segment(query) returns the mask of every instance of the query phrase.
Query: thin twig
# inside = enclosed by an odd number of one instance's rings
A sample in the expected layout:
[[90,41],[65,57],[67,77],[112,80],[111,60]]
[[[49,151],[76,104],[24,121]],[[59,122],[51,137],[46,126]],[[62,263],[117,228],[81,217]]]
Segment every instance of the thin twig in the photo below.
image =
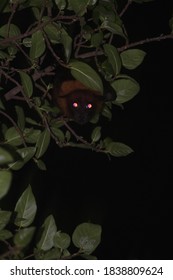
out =
[[[68,124],[64,119],[62,119],[65,126],[71,133],[76,139],[77,141],[81,143],[82,144],[70,143],[66,143],[68,144],[63,146],[68,146],[82,148],[80,147],[85,148],[86,148],[96,152],[106,153],[106,151],[101,149],[97,147],[92,145],[93,144],[88,142],[80,136],[76,134],[76,133]],[[86,146],[83,146],[84,145]]]
[[67,122],[63,119],[63,122],[66,127],[76,139],[78,141],[79,141],[84,144],[88,146],[91,146],[90,143],[89,143],[81,137],[75,133],[75,131],[69,126]]
[[13,4],[12,7],[12,11],[9,18],[7,25],[8,26],[7,31],[7,37],[9,37],[10,27],[10,25],[16,11],[17,5],[18,7],[19,2],[17,2]]
[[[118,51],[121,52],[124,50],[137,46],[142,45],[153,42],[169,39],[173,39],[173,33],[170,34],[157,36],[158,37],[148,38],[135,42],[124,45],[122,47],[118,48]],[[91,51],[93,52],[90,52],[78,55],[78,58],[90,58],[96,56],[96,51]],[[100,56],[104,54],[105,53],[101,50],[97,52],[97,56]]]
[[14,79],[4,71],[1,69],[0,70],[0,74],[1,72],[4,76],[5,78],[6,76],[7,80],[9,80],[15,84],[16,84],[19,90],[19,92],[21,92],[25,100],[28,104],[29,106],[30,102],[28,98],[27,98],[23,91],[23,89],[21,85]]
[[[34,82],[41,78],[42,77],[51,75],[55,75],[55,73],[53,72],[55,69],[55,67],[53,66],[49,66],[47,67],[41,71],[36,71],[33,75],[32,77]],[[20,88],[22,86],[17,86],[15,87],[6,93],[4,96],[7,101],[13,99],[17,98],[15,96],[21,91]]]
[[30,57],[28,55],[16,41],[15,44],[19,49],[23,55],[27,58],[27,60],[31,62],[31,66],[32,65],[32,61]]
[[119,48],[118,47],[118,51],[122,52],[123,51],[127,49],[141,45],[142,45],[153,42],[164,40],[169,39],[173,39],[173,33],[165,35],[163,35],[163,34],[159,36],[151,38],[147,38],[136,42],[130,43]]
[[49,49],[53,56],[60,65],[64,67],[68,67],[67,66],[60,57],[56,55],[56,54],[51,46],[50,42],[46,34],[44,32],[44,36],[48,49]]
[[128,0],[127,4],[125,6],[119,15],[119,17],[122,17],[129,7],[131,3],[132,4],[133,1],[132,0]]
[[23,134],[21,130],[18,126],[16,122],[6,113],[4,111],[0,110],[0,114],[6,117],[13,125],[16,130],[20,136],[22,140],[24,147],[28,147],[27,146],[25,142],[25,140]]

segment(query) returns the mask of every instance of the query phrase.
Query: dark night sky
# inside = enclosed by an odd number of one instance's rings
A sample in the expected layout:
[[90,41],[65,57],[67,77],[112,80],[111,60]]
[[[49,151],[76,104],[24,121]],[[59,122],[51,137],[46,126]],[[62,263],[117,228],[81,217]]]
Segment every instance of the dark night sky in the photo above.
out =
[[[173,167],[172,160],[173,150],[172,127],[173,123],[171,98],[173,91],[172,79],[173,51],[173,39],[140,46],[147,54],[145,61],[135,70],[130,73],[140,84],[141,88],[140,93],[124,106],[124,111],[114,107],[112,123],[106,126],[107,132],[116,140],[125,143],[134,149],[134,153],[127,157],[108,159],[105,155],[84,150],[68,149],[60,149],[52,143],[45,159],[47,164],[48,172],[37,172],[32,180],[36,183],[33,190],[38,199],[42,193],[40,203],[40,225],[48,214],[53,213],[59,228],[71,234],[77,224],[88,221],[101,224],[103,230],[101,243],[94,254],[100,259],[173,259],[173,232],[171,228],[173,211],[173,199],[171,193],[173,185]],[[140,40],[149,37],[159,36],[160,34],[169,32],[168,22],[173,10],[173,5],[170,1],[160,0],[142,5],[133,4],[123,18],[132,41]]]

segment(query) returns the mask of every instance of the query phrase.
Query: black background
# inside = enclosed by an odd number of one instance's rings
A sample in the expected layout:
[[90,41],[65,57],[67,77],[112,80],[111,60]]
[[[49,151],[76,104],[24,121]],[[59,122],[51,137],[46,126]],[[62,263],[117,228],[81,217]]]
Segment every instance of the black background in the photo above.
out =
[[[69,148],[61,149],[52,143],[45,157],[47,172],[33,171],[32,166],[26,167],[25,171],[30,177],[30,181],[39,206],[37,220],[38,225],[42,224],[47,215],[53,214],[56,220],[58,228],[70,234],[79,223],[86,222],[96,223],[102,225],[102,238],[101,243],[94,253],[100,259],[173,259],[173,232],[172,228],[173,218],[173,201],[172,197],[173,179],[173,169],[172,158],[173,154],[172,123],[172,116],[173,74],[172,70],[173,60],[173,40],[164,40],[138,46],[147,52],[144,62],[135,70],[130,73],[140,84],[141,89],[139,95],[124,105],[124,111],[114,106],[112,123],[106,122],[102,129],[104,133],[112,137],[117,141],[123,142],[134,149],[134,153],[124,158],[113,158],[109,159],[106,155],[86,150]],[[170,31],[168,23],[173,11],[173,2],[161,0],[143,4],[132,4],[123,18],[127,31],[132,42],[169,33]],[[89,124],[79,130],[80,136],[93,125]],[[19,184],[16,174],[16,183]]]

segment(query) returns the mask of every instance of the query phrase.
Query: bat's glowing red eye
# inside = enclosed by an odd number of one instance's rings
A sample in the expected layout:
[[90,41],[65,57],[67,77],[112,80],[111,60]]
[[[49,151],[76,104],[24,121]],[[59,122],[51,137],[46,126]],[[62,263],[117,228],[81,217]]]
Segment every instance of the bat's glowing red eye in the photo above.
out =
[[74,108],[77,108],[78,107],[78,103],[76,102],[74,102],[73,105]]
[[90,102],[89,105],[88,103],[86,107],[89,109],[93,108],[92,107],[92,104]]

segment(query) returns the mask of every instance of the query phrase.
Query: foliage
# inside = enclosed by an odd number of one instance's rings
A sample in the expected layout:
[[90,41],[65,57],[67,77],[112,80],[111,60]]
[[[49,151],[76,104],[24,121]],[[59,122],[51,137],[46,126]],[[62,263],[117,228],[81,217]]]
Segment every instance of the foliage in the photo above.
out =
[[[132,148],[125,144],[107,137],[103,137],[104,133],[103,121],[111,122],[113,110],[117,106],[123,108],[123,104],[134,98],[140,92],[140,85],[129,73],[141,65],[147,53],[137,47],[143,44],[173,38],[173,33],[162,35],[157,37],[144,39],[138,42],[131,42],[128,36],[127,31],[122,19],[130,6],[152,1],[153,0],[83,0],[0,0],[1,21],[0,30],[0,77],[1,81],[0,88],[0,198],[4,197],[8,192],[12,182],[13,172],[17,172],[32,159],[41,170],[46,170],[46,165],[42,159],[53,139],[59,148],[68,147],[77,147],[103,153],[109,156],[121,157],[126,156],[133,152]],[[61,77],[61,72],[69,71],[72,76],[90,88],[98,90],[103,94],[104,88],[104,79],[115,91],[117,96],[115,101],[105,103],[101,116],[96,115],[89,125],[89,131],[87,137],[79,136],[77,132],[80,128],[75,126],[74,122],[59,115],[59,110],[54,106],[51,96],[54,78],[56,73]],[[17,233],[13,235],[6,227],[8,223],[11,212],[1,211],[0,222],[4,220],[0,233],[2,241],[12,237],[16,248],[25,247],[32,238],[35,228],[31,226],[36,212],[36,206],[32,191],[28,188],[16,205],[17,216],[14,223],[18,228]],[[70,243],[70,237],[66,234],[56,231],[55,219],[51,216],[45,220],[42,236],[33,254],[39,258],[59,258],[63,256],[69,256],[68,247]],[[97,238],[96,245],[99,241],[100,229],[96,228],[96,237],[92,237],[93,225],[81,225],[85,229],[78,228],[72,239],[75,245],[81,250],[81,244],[84,244],[84,253],[91,253],[94,246],[92,241],[86,238]],[[84,230],[89,232],[89,237],[79,240],[77,235]],[[51,240],[44,241],[44,233],[50,229]],[[169,24],[171,30],[173,21],[171,17]],[[15,256],[21,256],[20,248]],[[26,201],[27,194],[30,199]],[[29,207],[25,209],[23,205]]]
[[[100,243],[101,233],[101,226],[96,224],[88,223],[82,223],[75,228],[71,238],[68,234],[57,229],[56,223],[54,218],[51,214],[46,218],[41,227],[37,229],[33,224],[33,222],[37,213],[37,205],[30,185],[27,188],[20,197],[17,202],[13,212],[0,210],[0,244],[5,243],[4,253],[1,252],[0,259],[37,259],[41,260],[48,259],[64,259],[81,258],[94,259],[95,257],[91,255]],[[75,247],[78,249],[75,253],[70,253]],[[34,245],[32,250],[31,241]]]

